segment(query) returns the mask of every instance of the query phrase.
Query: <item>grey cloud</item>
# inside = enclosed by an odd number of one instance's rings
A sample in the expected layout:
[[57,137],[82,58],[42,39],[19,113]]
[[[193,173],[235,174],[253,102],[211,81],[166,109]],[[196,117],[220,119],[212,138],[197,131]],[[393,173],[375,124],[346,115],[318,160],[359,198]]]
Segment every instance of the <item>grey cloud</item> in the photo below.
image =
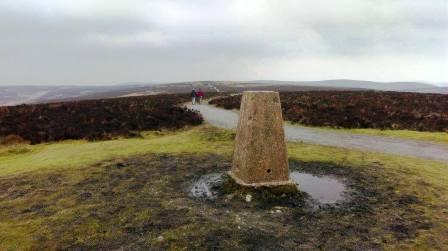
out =
[[[303,10],[312,5],[311,1],[258,2],[270,3],[270,8],[251,15],[241,17],[227,10],[222,11],[224,17],[213,17],[203,12],[222,13],[219,9],[234,1],[222,1],[216,2],[204,1],[193,6],[192,11],[177,19],[174,11],[174,21],[165,22],[157,8],[149,9],[146,14],[98,15],[69,14],[59,13],[53,15],[17,8],[3,8],[0,1],[0,31],[2,38],[0,42],[0,84],[70,84],[111,83],[129,81],[174,81],[198,79],[249,79],[281,77],[292,80],[302,80],[300,72],[306,71],[309,78],[319,79],[361,77],[368,80],[378,75],[377,71],[356,67],[356,62],[368,58],[372,60],[383,57],[392,57],[390,65],[385,66],[383,61],[377,61],[387,68],[396,67],[397,61],[401,65],[409,65],[409,70],[401,68],[383,75],[380,80],[416,80],[447,81],[442,76],[442,68],[448,65],[447,37],[448,19],[445,1],[431,1],[423,6],[409,6],[410,1],[399,1],[388,5],[386,1],[365,1],[371,9],[375,2],[382,3],[377,9],[370,11],[361,3],[356,4],[356,11],[346,10],[351,6],[342,6],[334,11],[319,7],[315,12]],[[307,68],[303,60],[323,62],[322,69],[316,70],[315,66]],[[189,5],[191,1],[167,1],[172,4],[181,3],[180,7]],[[324,67],[341,67],[340,72]],[[302,70],[295,71],[299,64]],[[265,70],[268,64],[270,72]]]

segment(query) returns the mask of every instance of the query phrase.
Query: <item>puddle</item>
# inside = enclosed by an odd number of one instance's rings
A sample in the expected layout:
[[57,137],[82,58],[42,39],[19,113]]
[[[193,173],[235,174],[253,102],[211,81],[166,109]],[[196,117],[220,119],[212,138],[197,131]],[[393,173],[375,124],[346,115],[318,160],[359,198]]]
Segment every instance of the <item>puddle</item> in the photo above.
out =
[[341,182],[333,177],[327,176],[320,177],[309,174],[296,171],[292,171],[290,175],[291,178],[295,183],[299,184],[299,189],[304,192],[308,193],[312,198],[320,203],[325,204],[331,204],[335,203],[344,199],[344,193],[346,190],[346,186]]
[[193,197],[207,199],[216,199],[218,195],[218,192],[213,190],[213,186],[214,188],[223,182],[222,176],[223,178],[223,173],[213,173],[211,174],[207,174],[202,176],[195,182],[194,183],[190,191],[190,192]]
[[[300,190],[310,195],[313,200],[321,204],[333,204],[344,200],[344,192],[347,190],[345,185],[337,179],[330,176],[317,176],[310,174],[296,171],[292,171],[290,175],[291,179],[298,185]],[[215,200],[219,196],[218,189],[213,189],[220,186],[223,182],[224,173],[210,173],[202,176],[194,182],[190,190],[190,193],[193,197],[211,200]]]

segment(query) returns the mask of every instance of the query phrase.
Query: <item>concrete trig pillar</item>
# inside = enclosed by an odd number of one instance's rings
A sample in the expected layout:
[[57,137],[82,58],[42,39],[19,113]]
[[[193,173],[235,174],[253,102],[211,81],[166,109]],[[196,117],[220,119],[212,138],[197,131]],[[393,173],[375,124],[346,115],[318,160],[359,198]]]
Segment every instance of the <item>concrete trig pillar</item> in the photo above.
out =
[[235,147],[233,157],[232,169],[229,173],[238,184],[246,186],[264,186],[295,185],[289,178],[289,171],[281,107],[279,93],[271,91],[248,91],[243,93],[235,142]]

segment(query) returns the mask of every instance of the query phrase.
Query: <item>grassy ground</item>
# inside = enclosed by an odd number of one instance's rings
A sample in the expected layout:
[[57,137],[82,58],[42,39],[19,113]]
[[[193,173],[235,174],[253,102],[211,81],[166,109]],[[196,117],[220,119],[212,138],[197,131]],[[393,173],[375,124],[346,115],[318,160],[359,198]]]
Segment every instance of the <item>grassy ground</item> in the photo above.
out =
[[306,211],[301,206],[304,200],[292,205],[280,205],[275,209],[258,206],[263,202],[245,203],[238,194],[225,195],[217,202],[199,201],[188,196],[188,188],[194,178],[206,173],[224,171],[230,169],[230,158],[233,146],[233,132],[206,126],[202,126],[178,132],[145,133],[143,138],[123,139],[96,142],[72,141],[31,146],[13,146],[0,148],[0,250],[85,248],[92,249],[140,248],[205,249],[213,247],[230,248],[287,248],[295,247],[332,249],[336,248],[361,249],[369,248],[380,249],[444,249],[448,247],[448,211],[448,164],[446,163],[298,143],[287,144],[292,167],[316,174],[331,174],[345,179],[351,191],[352,200],[337,207],[325,207],[315,211]]
[[[395,137],[405,139],[426,141],[430,142],[448,144],[448,132],[429,132],[406,130],[385,130],[366,128],[368,129],[349,129],[341,128],[319,127],[310,127],[301,125],[297,125],[300,126],[320,130],[328,130],[328,131],[344,133],[359,134],[374,136]],[[291,123],[289,122],[290,125],[296,125],[298,124]]]
[[182,152],[187,153],[222,152],[230,153],[231,143],[230,141],[223,142],[219,141],[210,142],[199,138],[204,131],[210,130],[210,128],[196,128],[189,130],[181,131],[176,133],[168,131],[164,132],[149,132],[143,133],[142,138],[121,139],[106,141],[89,142],[82,140],[75,140],[65,141],[58,143],[53,143],[34,145],[19,145],[0,148],[0,176],[10,175],[14,175],[25,172],[44,171],[55,169],[74,168],[81,167],[95,163],[99,161],[104,160],[121,157],[122,158],[137,154],[149,152],[154,153],[178,153]]
[[323,128],[329,130],[340,132],[344,132],[358,134],[370,135],[375,136],[396,137],[406,139],[419,140],[432,142],[448,144],[448,133],[440,132],[425,132],[406,130],[389,130],[367,129],[341,129]]

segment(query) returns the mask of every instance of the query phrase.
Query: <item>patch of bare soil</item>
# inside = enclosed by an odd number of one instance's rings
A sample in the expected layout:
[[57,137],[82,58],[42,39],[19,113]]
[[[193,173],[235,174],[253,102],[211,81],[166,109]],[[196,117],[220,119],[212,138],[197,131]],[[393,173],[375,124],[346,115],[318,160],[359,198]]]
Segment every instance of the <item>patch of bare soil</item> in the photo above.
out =
[[[330,163],[290,161],[291,168],[317,175],[332,175],[344,179],[349,189],[348,199],[338,205],[323,205],[316,208],[310,207],[307,194],[283,192],[255,191],[227,185],[218,189],[220,194],[216,200],[198,199],[191,196],[190,191],[194,181],[206,174],[230,170],[230,158],[216,155],[171,155],[161,154],[135,157],[124,160],[104,162],[75,172],[53,172],[49,174],[25,175],[0,179],[0,221],[12,221],[25,224],[28,219],[39,223],[39,230],[30,234],[35,249],[73,249],[77,250],[92,249],[165,249],[169,248],[206,249],[242,249],[259,250],[324,249],[382,249],[391,244],[412,242],[421,230],[432,231],[432,222],[415,206],[425,204],[414,195],[395,192],[396,185],[387,178],[392,174],[380,169],[380,165],[357,167],[340,166]],[[252,196],[248,203],[247,195]]]

